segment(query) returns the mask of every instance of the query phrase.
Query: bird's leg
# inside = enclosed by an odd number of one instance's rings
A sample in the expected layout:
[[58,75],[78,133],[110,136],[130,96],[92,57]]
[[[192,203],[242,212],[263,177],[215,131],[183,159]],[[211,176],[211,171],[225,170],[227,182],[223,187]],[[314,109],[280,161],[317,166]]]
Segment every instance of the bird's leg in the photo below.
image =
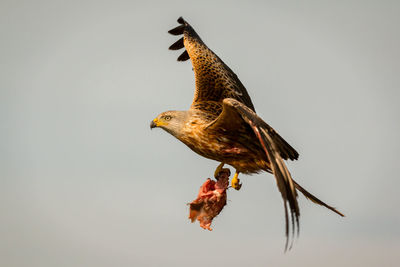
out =
[[231,181],[231,185],[234,189],[239,190],[240,190],[240,189],[242,185],[240,182],[240,179],[238,179],[239,172],[236,171]]
[[225,163],[221,162],[216,169],[214,173],[214,176],[217,180],[219,176],[219,174],[221,171],[224,165],[224,164]]

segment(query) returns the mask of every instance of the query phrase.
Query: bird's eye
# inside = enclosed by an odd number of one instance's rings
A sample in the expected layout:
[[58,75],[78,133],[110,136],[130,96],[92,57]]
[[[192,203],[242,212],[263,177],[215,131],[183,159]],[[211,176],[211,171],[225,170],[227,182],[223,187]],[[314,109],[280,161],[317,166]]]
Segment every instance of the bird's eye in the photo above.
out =
[[169,121],[172,117],[170,115],[168,115],[163,118],[167,121]]

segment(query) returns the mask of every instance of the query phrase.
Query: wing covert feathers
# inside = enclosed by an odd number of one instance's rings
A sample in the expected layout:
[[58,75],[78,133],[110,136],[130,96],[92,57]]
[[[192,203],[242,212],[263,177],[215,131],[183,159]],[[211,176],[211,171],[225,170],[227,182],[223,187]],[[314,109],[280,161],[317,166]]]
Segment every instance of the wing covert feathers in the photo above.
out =
[[192,63],[195,76],[195,81],[196,87],[192,105],[199,102],[208,101],[213,101],[222,103],[223,99],[228,98],[233,98],[244,104],[254,111],[255,109],[246,89],[236,75],[214,52],[210,50],[195,31],[190,24],[181,17],[177,20],[180,25],[169,31],[170,34],[175,35],[182,35],[184,36],[169,47],[170,50],[178,50],[185,47],[185,52],[178,57],[178,61],[185,61],[190,58]]

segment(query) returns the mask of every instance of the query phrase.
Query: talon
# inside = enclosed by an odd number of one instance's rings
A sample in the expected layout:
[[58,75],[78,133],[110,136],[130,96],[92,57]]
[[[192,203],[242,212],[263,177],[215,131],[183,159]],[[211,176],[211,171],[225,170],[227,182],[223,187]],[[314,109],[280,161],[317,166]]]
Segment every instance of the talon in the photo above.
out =
[[219,164],[214,173],[214,177],[217,179],[220,172],[221,172],[224,165],[223,161],[222,163]]
[[236,172],[233,178],[232,177],[231,185],[234,189],[239,190],[240,190],[240,189],[242,185],[240,182],[240,179],[238,179],[238,174],[240,173]]

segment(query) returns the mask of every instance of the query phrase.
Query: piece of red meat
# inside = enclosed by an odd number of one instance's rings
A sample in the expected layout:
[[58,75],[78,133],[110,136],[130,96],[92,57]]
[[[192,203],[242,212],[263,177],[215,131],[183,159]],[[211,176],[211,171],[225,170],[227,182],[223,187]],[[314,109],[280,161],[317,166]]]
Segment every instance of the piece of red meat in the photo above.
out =
[[229,185],[230,170],[224,167],[219,173],[217,177],[217,181],[213,181],[209,177],[200,188],[197,198],[189,204],[190,208],[189,219],[193,222],[197,219],[199,222],[201,227],[208,230],[212,231],[211,225],[212,221],[222,210],[226,204],[227,200],[227,195],[226,191]]

